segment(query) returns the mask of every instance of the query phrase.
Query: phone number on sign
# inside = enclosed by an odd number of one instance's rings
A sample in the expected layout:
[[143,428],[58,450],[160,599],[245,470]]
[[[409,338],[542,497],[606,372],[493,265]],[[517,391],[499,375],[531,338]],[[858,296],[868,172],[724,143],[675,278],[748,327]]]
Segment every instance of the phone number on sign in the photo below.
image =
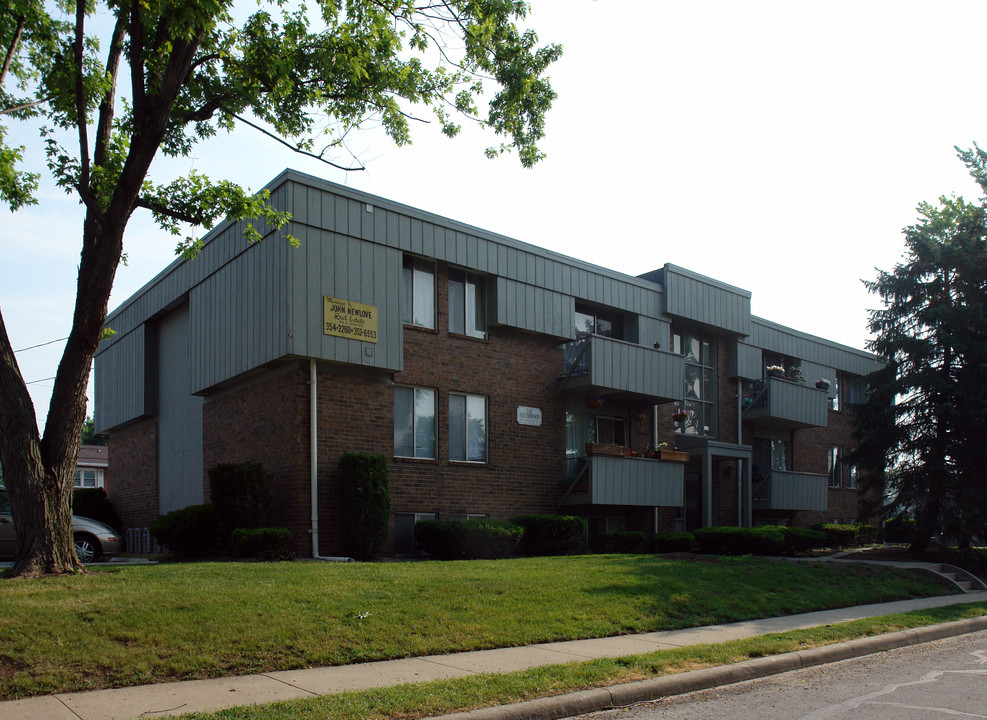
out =
[[326,322],[325,325],[325,332],[330,333],[335,333],[348,336],[359,337],[375,340],[377,339],[377,334],[376,330],[370,330],[362,328]]

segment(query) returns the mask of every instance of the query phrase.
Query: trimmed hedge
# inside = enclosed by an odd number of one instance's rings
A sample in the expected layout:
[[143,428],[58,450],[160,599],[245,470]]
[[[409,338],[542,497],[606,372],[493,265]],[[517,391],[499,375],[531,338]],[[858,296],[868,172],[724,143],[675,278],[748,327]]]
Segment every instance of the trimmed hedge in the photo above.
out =
[[646,533],[634,531],[623,531],[606,534],[602,534],[593,538],[592,543],[595,552],[602,553],[633,554],[645,552]]
[[784,526],[780,528],[782,532],[785,544],[785,550],[786,554],[795,554],[808,552],[816,548],[823,547],[826,539],[825,532],[803,528]]
[[888,543],[895,543],[910,544],[913,542],[916,530],[916,520],[908,518],[893,518],[886,521],[883,528],[882,533],[884,541]]
[[695,541],[695,537],[692,533],[683,531],[673,531],[671,532],[661,533],[654,535],[651,541],[652,546],[651,551],[654,553],[659,553],[690,552]]
[[865,544],[871,544],[877,540],[879,529],[874,526],[858,524],[839,524],[825,523],[816,526],[816,529],[823,531],[826,535],[826,547],[846,548],[855,547]]
[[548,514],[521,515],[513,519],[513,523],[521,527],[523,531],[519,548],[520,553],[527,556],[548,556],[574,554],[579,548],[585,536],[587,524],[585,519],[574,516],[564,516]]
[[123,525],[120,518],[103,488],[78,488],[73,490],[72,501],[72,508],[73,514],[93,519],[110,526],[120,535]]
[[728,526],[697,529],[695,534],[700,546],[700,552],[707,554],[734,555],[779,555],[805,552],[824,545],[826,537],[825,533],[806,529],[781,526],[767,525],[750,528]]
[[436,559],[448,560],[455,559],[492,559],[509,557],[517,551],[523,532],[520,526],[504,521],[481,518],[462,521],[445,521],[431,520],[419,521],[415,526],[415,539],[421,549]]
[[215,551],[220,536],[215,509],[212,504],[202,504],[189,506],[160,516],[151,523],[150,530],[152,535],[175,555],[181,558],[190,558],[203,557]]
[[234,555],[238,557],[246,557],[269,561],[293,559],[294,554],[290,548],[292,533],[286,528],[270,528],[234,528],[231,539]]
[[340,531],[344,554],[360,560],[370,560],[380,555],[388,536],[390,519],[390,499],[388,467],[385,456],[360,453],[347,453],[341,456],[339,464],[341,506],[346,509],[340,520]]

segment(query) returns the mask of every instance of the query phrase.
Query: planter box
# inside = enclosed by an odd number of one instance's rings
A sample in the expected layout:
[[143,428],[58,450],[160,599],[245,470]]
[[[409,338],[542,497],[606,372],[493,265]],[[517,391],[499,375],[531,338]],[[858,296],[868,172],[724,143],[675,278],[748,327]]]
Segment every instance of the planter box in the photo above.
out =
[[628,447],[610,444],[600,443],[586,443],[585,450],[587,455],[628,456],[630,451]]
[[680,462],[684,463],[689,461],[690,457],[688,452],[673,450],[664,450],[660,450],[660,459],[667,461]]

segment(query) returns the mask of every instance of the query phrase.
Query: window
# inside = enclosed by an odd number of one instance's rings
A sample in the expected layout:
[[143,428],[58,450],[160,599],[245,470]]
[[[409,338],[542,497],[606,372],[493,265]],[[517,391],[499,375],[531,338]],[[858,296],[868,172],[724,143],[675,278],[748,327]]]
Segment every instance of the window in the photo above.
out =
[[576,477],[582,469],[586,462],[585,446],[589,443],[595,442],[595,424],[593,415],[568,411],[565,416],[566,426],[566,478],[570,480]]
[[619,339],[628,339],[625,334],[624,317],[615,312],[577,303],[575,307],[574,322],[574,327],[577,338],[592,334]]
[[435,278],[434,265],[427,261],[409,256],[405,256],[402,275],[402,292],[403,296],[402,311],[402,319],[404,323],[426,328],[435,329]]
[[854,489],[858,488],[859,480],[859,471],[857,465],[853,464],[847,465],[847,488]]
[[450,270],[449,277],[449,331],[473,337],[486,338],[484,292],[483,277],[460,270]]
[[834,384],[831,389],[832,395],[829,399],[829,409],[836,411],[839,411],[841,406],[840,401],[840,374],[842,373],[836,372],[834,379]]
[[691,412],[689,418],[674,429],[677,433],[715,437],[715,372],[716,350],[715,342],[704,334],[687,331],[674,330],[672,337],[672,352],[683,355],[685,360],[685,384],[683,398],[680,408]]
[[436,459],[436,413],[435,390],[423,388],[395,387],[394,448],[395,456],[417,458]]
[[845,410],[852,411],[855,404],[861,404],[866,402],[866,385],[861,378],[854,376],[845,376],[843,386],[844,392],[843,405]]
[[449,460],[473,462],[487,462],[487,441],[486,398],[474,395],[450,394],[449,403]]
[[841,448],[838,446],[830,446],[828,449],[828,455],[827,460],[829,479],[829,487],[836,488],[842,487],[842,477]]
[[614,444],[623,446],[627,444],[626,439],[626,424],[624,419],[615,417],[597,416],[597,442]]
[[74,488],[94,488],[103,486],[102,479],[102,471],[95,469],[77,469],[75,473]]

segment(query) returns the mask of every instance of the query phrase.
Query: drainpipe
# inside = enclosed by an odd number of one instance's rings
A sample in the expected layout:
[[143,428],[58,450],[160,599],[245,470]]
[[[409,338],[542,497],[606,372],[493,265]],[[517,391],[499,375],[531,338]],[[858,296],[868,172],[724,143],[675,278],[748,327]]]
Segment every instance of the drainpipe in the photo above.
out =
[[345,562],[352,562],[354,558],[342,557],[320,556],[319,551],[318,487],[318,433],[317,412],[318,406],[317,397],[317,364],[315,359],[310,359],[310,486],[312,555],[313,559],[328,561]]
[[[652,441],[650,446],[657,451],[658,445],[658,406],[657,404],[653,406]],[[653,531],[656,535],[658,532],[659,520],[659,508],[654,506],[653,523]]]
[[[738,516],[737,527],[743,527],[743,479],[744,475],[743,468],[744,463],[741,460],[738,464],[737,481],[737,496]],[[738,446],[742,444],[742,379],[738,377],[737,380],[737,442]]]

